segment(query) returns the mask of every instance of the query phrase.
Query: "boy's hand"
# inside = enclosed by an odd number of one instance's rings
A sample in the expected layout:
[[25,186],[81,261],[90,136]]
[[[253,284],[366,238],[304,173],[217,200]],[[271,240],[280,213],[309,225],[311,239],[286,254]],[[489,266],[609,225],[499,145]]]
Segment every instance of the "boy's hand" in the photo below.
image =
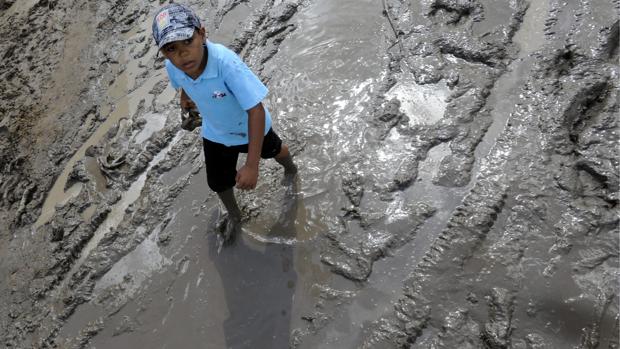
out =
[[236,187],[242,190],[247,190],[254,189],[256,186],[258,178],[258,166],[253,166],[246,164],[240,168],[237,172],[235,180],[237,184]]
[[259,165],[263,140],[263,133],[265,126],[265,113],[261,102],[256,105],[256,106],[248,110],[248,131],[249,137],[247,157],[245,164],[238,171],[236,176],[237,188],[244,190],[255,189],[258,179]]

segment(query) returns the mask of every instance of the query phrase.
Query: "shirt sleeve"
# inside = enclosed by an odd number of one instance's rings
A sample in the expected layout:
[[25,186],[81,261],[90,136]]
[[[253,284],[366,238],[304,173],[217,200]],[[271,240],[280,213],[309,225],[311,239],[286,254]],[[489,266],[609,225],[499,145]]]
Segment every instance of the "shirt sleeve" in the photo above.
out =
[[179,83],[175,80],[175,74],[174,69],[175,69],[170,61],[166,59],[165,61],[165,65],[171,86],[176,90],[178,90],[180,86],[179,87]]
[[222,72],[224,80],[228,88],[236,98],[239,104],[244,110],[248,110],[260,103],[268,95],[268,89],[240,58],[237,54],[227,49],[226,56],[226,62],[223,66]]

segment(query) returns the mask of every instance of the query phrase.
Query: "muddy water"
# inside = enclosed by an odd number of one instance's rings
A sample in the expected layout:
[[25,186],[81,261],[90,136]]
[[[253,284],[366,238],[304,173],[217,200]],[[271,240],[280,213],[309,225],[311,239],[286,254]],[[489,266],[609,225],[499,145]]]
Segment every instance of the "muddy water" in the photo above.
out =
[[[373,271],[363,289],[357,291],[356,297],[347,308],[334,319],[320,335],[307,340],[302,347],[307,348],[319,347],[327,343],[332,347],[354,348],[359,346],[365,330],[376,318],[376,312],[390,312],[400,293],[396,291],[428,250],[431,244],[446,227],[446,224],[457,206],[471,189],[480,170],[486,166],[484,158],[489,154],[499,134],[503,131],[510,113],[514,108],[517,101],[506,97],[518,93],[532,65],[530,54],[541,46],[547,2],[540,2],[530,7],[514,40],[521,48],[514,60],[507,68],[505,73],[494,83],[496,87],[489,97],[487,105],[492,108],[492,124],[475,150],[475,162],[469,184],[461,188],[452,188],[433,184],[433,176],[438,172],[440,160],[449,152],[448,144],[440,144],[429,151],[426,158],[419,168],[419,174],[416,182],[396,199],[396,203],[423,201],[429,203],[436,208],[436,212],[418,231],[412,242],[403,248],[396,251],[389,259],[376,262]],[[385,97],[398,99],[400,103],[400,111],[407,115],[410,127],[421,124],[432,125],[442,118],[445,111],[448,92],[445,85],[417,85],[411,77],[399,76],[397,84],[388,91]],[[389,169],[389,162],[398,162],[399,155],[404,157],[411,150],[394,129],[385,140],[387,151],[380,152],[378,162],[383,162]],[[390,169],[383,173],[383,182],[390,180]],[[388,209],[389,214],[397,220],[398,210]],[[339,284],[339,288],[347,288],[346,284]],[[485,22],[490,28],[494,23]],[[391,229],[400,229],[393,225]],[[385,154],[397,155],[390,157]]]
[[[135,345],[198,346],[208,343],[210,348],[281,348],[288,347],[290,331],[304,324],[302,317],[314,304],[315,284],[343,283],[319,262],[317,235],[337,224],[344,198],[340,193],[340,165],[356,155],[362,143],[366,125],[364,113],[375,91],[385,65],[384,20],[381,15],[382,6],[374,1],[315,1],[307,4],[294,18],[296,29],[282,45],[279,52],[265,68],[265,75],[270,76],[270,94],[267,104],[273,114],[275,129],[285,138],[292,136],[302,140],[303,147],[296,157],[301,175],[295,190],[278,189],[259,217],[245,223],[243,234],[232,247],[217,251],[214,235],[204,235],[214,228],[219,209],[208,190],[201,170],[175,203],[172,221],[161,231],[154,232],[133,251],[118,262],[94,287],[95,303],[81,306],[63,328],[59,336],[68,346],[88,323],[104,322],[104,329],[91,342],[98,348],[117,348]],[[220,27],[228,31],[236,18],[250,12],[242,3],[226,17]],[[108,292],[117,297],[113,304],[125,304],[118,312],[105,307]],[[156,242],[163,235],[172,237],[170,245],[162,246]],[[211,40],[229,36],[214,29]],[[269,188],[259,185],[256,196],[266,195]],[[355,290],[355,285],[347,281],[342,285]]]
[[533,59],[530,55],[542,45],[544,21],[546,17],[548,1],[538,1],[531,3],[518,30],[515,34],[513,40],[519,47],[518,54],[507,68],[505,73],[495,82],[495,87],[490,95],[488,104],[492,109],[492,122],[479,145],[475,149],[475,161],[470,182],[462,188],[450,188],[433,185],[432,176],[437,173],[439,160],[444,156],[447,150],[447,144],[439,145],[431,150],[427,159],[420,169],[420,183],[409,191],[408,198],[427,197],[438,209],[436,215],[429,220],[417,235],[413,244],[413,252],[407,259],[418,261],[424,252],[428,250],[430,244],[436,237],[439,232],[445,228],[445,224],[456,207],[462,200],[466,193],[470,191],[481,168],[485,166],[485,160],[495,143],[497,137],[504,129],[510,113],[514,109],[516,100],[505,97],[517,94],[524,82],[525,77],[529,75]]
[[[282,45],[278,54],[266,68],[265,74],[270,76],[270,93],[268,104],[274,115],[275,128],[286,137],[294,136],[303,142],[303,150],[295,157],[301,168],[300,194],[311,221],[302,223],[298,228],[311,227],[305,234],[314,236],[327,225],[333,224],[344,201],[340,191],[340,165],[357,155],[363,141],[366,111],[385,64],[381,10],[373,1],[335,3],[328,1],[316,1],[308,4],[294,19],[298,27]],[[264,231],[264,227],[257,226],[249,230]],[[343,15],[347,21],[340,20]]]
[[[387,33],[385,19],[381,15],[382,7],[380,2],[372,1],[316,1],[307,6],[297,18],[299,27],[282,46],[279,55],[274,58],[271,96],[270,101],[276,112],[276,126],[286,131],[295,129],[305,143],[305,147],[296,159],[301,166],[301,195],[310,221],[298,220],[297,232],[304,231],[303,224],[317,227],[304,233],[314,235],[338,228],[341,209],[346,203],[340,188],[341,182],[342,165],[359,156],[363,146],[371,102],[379,87],[387,61],[385,54]],[[359,287],[353,283],[327,272],[325,266],[307,263],[317,263],[319,250],[318,240],[313,244],[298,244],[295,250],[295,267],[298,277],[292,321],[292,329],[304,328],[307,322],[301,317],[312,314],[317,293],[317,284],[355,292]],[[342,317],[347,319],[336,336],[355,335],[356,323],[368,313],[366,309],[353,306],[343,310]],[[306,348],[316,347],[315,341],[311,340],[300,346]],[[397,154],[388,154],[395,158]]]
[[[272,161],[263,161],[258,189],[237,194],[246,218],[242,233],[233,245],[219,249],[215,231],[222,214],[217,200],[206,186],[199,134],[180,131],[174,97],[149,41],[149,15],[157,4],[125,3],[112,22],[122,23],[118,57],[108,56],[112,69],[95,114],[88,114],[84,125],[99,123],[65,160],[39,220],[35,235],[16,233],[7,257],[0,274],[8,276],[7,313],[0,323],[13,347],[112,348],[149,347],[268,348],[331,348],[461,347],[518,348],[617,346],[617,239],[611,232],[617,225],[617,196],[607,189],[617,183],[617,164],[609,160],[617,126],[610,114],[616,111],[617,64],[604,61],[618,57],[610,10],[618,4],[585,1],[564,6],[558,1],[521,2],[459,1],[256,1],[196,2],[213,41],[232,44],[272,90],[267,101],[277,131],[290,146],[300,167],[300,179],[288,187],[279,184],[283,170]],[[128,161],[108,171],[100,159],[117,158],[120,150]],[[81,43],[70,41],[65,61],[82,48]],[[86,145],[93,145],[98,156],[82,158]],[[101,22],[99,35],[112,35],[108,21]],[[70,69],[60,70],[51,79],[71,75]],[[58,93],[67,100],[76,96],[69,89]],[[38,126],[44,129],[54,117],[51,113]],[[3,194],[29,200],[29,193]],[[585,51],[564,47],[571,41]],[[69,172],[75,184],[65,189]],[[24,10],[40,3],[23,2]],[[388,6],[390,26],[382,8]]]

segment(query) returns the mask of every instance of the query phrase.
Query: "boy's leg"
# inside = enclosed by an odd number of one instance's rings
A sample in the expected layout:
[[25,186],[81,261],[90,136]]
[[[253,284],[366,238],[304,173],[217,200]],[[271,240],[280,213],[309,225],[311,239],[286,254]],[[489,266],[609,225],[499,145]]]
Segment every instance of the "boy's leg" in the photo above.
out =
[[292,175],[297,173],[297,167],[294,163],[291,155],[286,145],[282,144],[280,152],[275,156],[275,160],[284,167],[285,175]]
[[[277,162],[283,166],[285,171],[285,179],[294,177],[298,170],[296,165],[294,163],[288,148],[271,128],[264,138],[261,153],[261,157],[264,159],[274,158]],[[247,146],[246,146],[240,151],[247,153]]]
[[241,212],[237,204],[234,194],[233,187],[218,193],[217,194],[221,201],[224,205],[227,211],[228,215],[228,219],[224,222],[225,224],[221,233],[222,241],[224,244],[231,243],[235,238],[240,231],[241,225]]
[[224,205],[228,213],[230,219],[236,221],[237,223],[241,221],[241,212],[236,201],[233,188],[228,189],[217,193],[217,194],[221,201]]
[[203,138],[203,146],[208,184],[211,189],[217,193],[228,214],[228,220],[224,229],[223,235],[225,240],[231,240],[238,230],[241,219],[241,212],[236,201],[233,188],[235,184],[236,167],[239,151],[234,147],[227,147],[221,144],[213,142]]

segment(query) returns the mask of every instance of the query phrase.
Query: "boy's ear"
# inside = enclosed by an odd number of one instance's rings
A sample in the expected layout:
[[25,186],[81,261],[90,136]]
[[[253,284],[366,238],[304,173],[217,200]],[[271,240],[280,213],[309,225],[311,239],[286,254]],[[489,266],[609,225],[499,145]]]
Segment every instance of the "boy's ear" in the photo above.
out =
[[205,27],[203,26],[204,27],[200,27],[197,31],[198,34],[202,36],[203,36],[206,40],[207,34]]

